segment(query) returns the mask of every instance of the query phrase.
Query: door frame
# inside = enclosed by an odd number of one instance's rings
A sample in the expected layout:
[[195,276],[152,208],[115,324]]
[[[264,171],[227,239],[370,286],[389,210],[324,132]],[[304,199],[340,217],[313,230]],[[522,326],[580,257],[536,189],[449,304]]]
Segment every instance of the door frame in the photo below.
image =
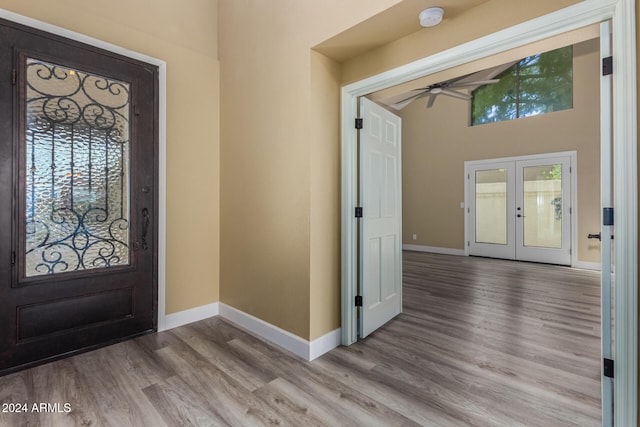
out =
[[161,331],[166,329],[166,273],[165,269],[166,261],[166,62],[98,39],[21,15],[0,8],[0,18],[77,41],[88,45],[96,47],[153,65],[158,67],[159,88],[158,133],[159,152],[158,175],[159,182],[158,195],[158,286],[157,329]]
[[[471,230],[469,206],[471,206],[470,189],[470,181],[467,177],[471,166],[494,163],[507,162],[513,162],[529,160],[541,160],[556,157],[566,157],[570,158],[570,189],[571,193],[570,204],[571,211],[570,216],[570,227],[571,237],[570,241],[571,255],[571,267],[575,267],[582,268],[578,261],[577,256],[578,239],[577,232],[578,204],[577,193],[577,175],[578,171],[577,164],[577,151],[565,151],[561,152],[543,153],[538,154],[521,156],[497,158],[465,161],[464,166],[465,187],[464,190],[464,204],[465,208],[464,217],[464,241],[469,242],[471,238]],[[469,256],[470,252],[469,244],[467,243],[464,250],[465,256]]]
[[613,153],[615,168],[615,196],[616,203],[615,218],[616,228],[615,251],[616,291],[615,324],[615,407],[614,414],[617,425],[637,425],[638,387],[637,353],[638,333],[637,245],[638,241],[637,172],[637,128],[635,0],[591,0],[582,2],[480,38],[342,87],[341,92],[341,250],[342,272],[341,281],[342,345],[350,345],[357,340],[357,311],[353,304],[357,289],[357,221],[353,214],[357,201],[357,131],[353,125],[357,112],[357,98],[361,96],[440,71],[586,26],[612,20],[614,61],[613,108],[616,113],[613,119]]

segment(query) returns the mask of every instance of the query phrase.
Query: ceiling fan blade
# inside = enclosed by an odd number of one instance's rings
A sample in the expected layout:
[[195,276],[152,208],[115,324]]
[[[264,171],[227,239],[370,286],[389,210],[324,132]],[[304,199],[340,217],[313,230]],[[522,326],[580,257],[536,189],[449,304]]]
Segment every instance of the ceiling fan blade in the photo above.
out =
[[470,100],[473,96],[456,91],[449,89],[442,89],[441,93],[450,96],[457,98],[466,100]]
[[418,93],[407,98],[402,99],[399,101],[394,103],[394,105],[400,104],[406,101],[411,101],[415,99],[425,95],[426,92],[421,92],[423,93]]
[[435,100],[437,96],[436,94],[430,94],[428,102],[426,106],[426,108],[431,108],[434,104]]
[[458,88],[475,86],[479,86],[498,83],[501,80],[497,79],[491,79],[487,80],[480,80],[476,81],[468,82],[455,83],[447,87],[452,88]]
[[424,91],[424,92],[419,93],[406,98],[392,104],[391,106],[394,108],[399,110],[403,108],[411,102],[421,97],[425,96],[429,93],[428,91]]
[[399,111],[401,110],[415,100],[413,99],[409,99],[396,103],[390,104],[389,106],[394,109]]

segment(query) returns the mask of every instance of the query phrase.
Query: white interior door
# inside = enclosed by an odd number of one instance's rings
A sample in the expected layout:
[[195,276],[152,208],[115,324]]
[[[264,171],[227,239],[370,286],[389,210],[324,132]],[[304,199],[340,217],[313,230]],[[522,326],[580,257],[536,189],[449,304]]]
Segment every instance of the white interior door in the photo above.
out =
[[360,293],[362,300],[359,316],[359,334],[362,339],[401,312],[402,300],[401,183],[401,118],[363,97],[360,102],[360,110],[363,121],[363,127],[360,132],[360,196],[363,215],[360,221]]
[[466,162],[468,185],[468,249],[470,255],[567,265],[571,265],[571,254],[572,236],[571,231],[572,173],[573,153],[560,153],[555,154]]

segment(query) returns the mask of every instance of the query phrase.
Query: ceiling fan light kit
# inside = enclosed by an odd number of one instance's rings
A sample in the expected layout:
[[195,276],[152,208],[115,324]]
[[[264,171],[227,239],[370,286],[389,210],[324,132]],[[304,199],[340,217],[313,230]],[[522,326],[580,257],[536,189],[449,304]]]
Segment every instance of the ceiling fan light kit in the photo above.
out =
[[433,7],[423,10],[419,15],[420,25],[424,27],[430,27],[434,26],[438,24],[442,21],[444,13],[443,9],[439,7]]

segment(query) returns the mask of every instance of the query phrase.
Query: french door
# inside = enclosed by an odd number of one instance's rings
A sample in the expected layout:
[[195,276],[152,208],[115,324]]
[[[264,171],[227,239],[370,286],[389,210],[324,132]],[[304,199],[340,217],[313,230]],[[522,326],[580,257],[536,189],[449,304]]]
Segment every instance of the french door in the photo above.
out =
[[571,193],[572,153],[546,155],[472,162],[466,162],[467,172],[469,203],[467,215],[469,233],[468,246],[470,255],[567,265],[571,265]]
[[0,252],[0,374],[54,358],[154,330],[157,322],[157,118],[158,71],[153,66],[7,21],[0,21],[0,76],[10,76],[0,79]]

